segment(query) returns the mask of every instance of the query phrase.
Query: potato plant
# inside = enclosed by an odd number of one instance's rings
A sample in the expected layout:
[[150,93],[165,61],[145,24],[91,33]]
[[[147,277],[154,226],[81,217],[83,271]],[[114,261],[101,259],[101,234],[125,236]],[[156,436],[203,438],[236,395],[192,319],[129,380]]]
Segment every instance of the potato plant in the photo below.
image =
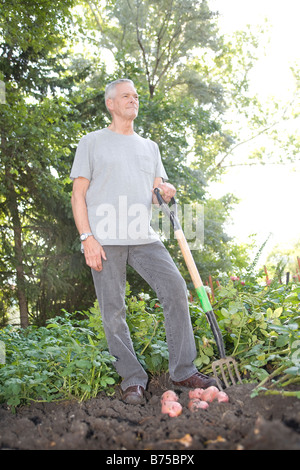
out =
[[[5,360],[0,366],[0,402],[5,402],[13,407],[33,401],[52,401],[72,398],[83,400],[94,397],[101,391],[114,394],[114,387],[120,380],[113,366],[114,358],[109,354],[101,320],[101,313],[97,303],[87,312],[78,312],[71,314],[63,310],[61,315],[49,321],[45,327],[30,326],[24,330],[10,326],[0,330],[0,341],[5,350]],[[266,285],[226,279],[221,281],[215,290],[213,308],[223,335],[227,355],[235,356],[244,381],[257,382],[257,393],[262,389],[274,394],[279,386],[281,393],[293,394],[300,398],[300,393],[284,390],[292,383],[300,383],[300,284],[295,282],[285,285],[274,283]],[[127,319],[137,356],[150,375],[160,374],[168,370],[168,351],[165,334],[163,311],[158,301],[144,294],[133,296],[128,285],[126,295]],[[190,311],[198,353],[195,363],[201,372],[211,373],[211,362],[218,358],[217,347],[203,311],[198,301],[190,301]]]

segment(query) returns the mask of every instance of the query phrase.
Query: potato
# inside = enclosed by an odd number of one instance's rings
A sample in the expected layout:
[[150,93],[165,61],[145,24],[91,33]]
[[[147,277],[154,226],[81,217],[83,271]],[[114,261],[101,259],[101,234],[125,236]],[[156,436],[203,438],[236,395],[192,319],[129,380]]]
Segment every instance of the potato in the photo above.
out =
[[163,401],[162,404],[162,412],[163,414],[167,414],[171,417],[175,417],[180,415],[182,412],[182,407],[180,403],[176,401]]
[[218,402],[229,402],[229,398],[227,394],[226,393],[221,391],[221,392],[218,393],[217,398]]
[[216,399],[219,393],[219,392],[218,388],[214,386],[211,386],[204,390],[201,396],[201,399],[209,403]]
[[176,393],[172,390],[168,390],[162,394],[161,402],[166,401],[178,401],[178,397]]
[[207,402],[203,401],[198,398],[192,398],[189,402],[188,407],[190,411],[194,412],[200,409],[206,409],[210,406],[209,405]]
[[202,394],[204,391],[204,389],[198,388],[194,389],[189,391],[189,398],[191,399],[196,398],[201,399]]

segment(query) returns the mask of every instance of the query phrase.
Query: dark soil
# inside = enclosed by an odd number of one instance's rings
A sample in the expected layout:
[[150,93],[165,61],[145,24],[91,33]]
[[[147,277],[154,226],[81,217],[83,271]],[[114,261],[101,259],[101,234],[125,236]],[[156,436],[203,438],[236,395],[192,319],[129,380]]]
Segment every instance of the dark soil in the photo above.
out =
[[77,450],[142,451],[173,450],[180,451],[203,450],[300,450],[300,400],[292,397],[266,396],[250,397],[253,384],[233,386],[226,390],[230,400],[229,403],[212,403],[207,410],[202,410],[192,413],[188,410],[188,391],[178,391],[180,402],[183,406],[183,413],[175,419],[161,413],[160,395],[167,389],[172,388],[166,376],[151,380],[146,393],[146,403],[142,405],[129,405],[121,402],[119,391],[111,398],[101,393],[97,398],[81,403],[71,401],[60,403],[37,403],[19,408],[14,415],[7,406],[0,406],[0,450]]

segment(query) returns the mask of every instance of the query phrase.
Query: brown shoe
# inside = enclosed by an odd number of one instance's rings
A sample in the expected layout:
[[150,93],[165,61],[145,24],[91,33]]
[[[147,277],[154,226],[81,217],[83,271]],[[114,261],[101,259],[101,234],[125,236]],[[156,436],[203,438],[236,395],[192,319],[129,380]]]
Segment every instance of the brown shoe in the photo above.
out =
[[125,403],[132,404],[140,404],[144,402],[144,389],[142,386],[136,385],[135,386],[131,386],[129,387],[123,392],[122,399]]
[[189,388],[200,388],[205,389],[211,386],[213,386],[217,387],[217,383],[215,379],[212,378],[200,373],[201,372],[196,372],[196,373],[187,379],[180,382],[177,382],[173,381],[173,384],[177,386]]

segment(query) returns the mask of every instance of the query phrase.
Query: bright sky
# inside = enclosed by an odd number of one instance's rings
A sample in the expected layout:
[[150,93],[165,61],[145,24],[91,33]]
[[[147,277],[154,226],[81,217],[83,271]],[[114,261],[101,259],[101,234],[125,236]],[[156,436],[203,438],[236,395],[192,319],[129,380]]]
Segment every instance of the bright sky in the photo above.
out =
[[[274,245],[278,244],[288,247],[300,238],[299,196],[300,178],[300,156],[297,164],[288,166],[235,167],[222,177],[222,183],[211,186],[211,195],[217,198],[228,192],[233,192],[242,200],[233,214],[233,225],[229,228],[228,232],[242,242],[247,242],[250,234],[257,233],[258,247],[267,237],[271,231],[272,237],[265,250],[260,262],[262,262]],[[241,30],[248,24],[252,25],[261,24],[266,16],[271,26],[271,41],[267,51],[267,56],[262,58],[256,67],[252,76],[252,88],[263,97],[273,96],[283,100],[291,95],[294,84],[289,67],[292,63],[299,60],[300,28],[299,30],[300,0],[253,0],[249,1],[235,0],[210,0],[211,9],[218,10],[221,16],[219,23],[221,31],[229,34],[236,30]]]

